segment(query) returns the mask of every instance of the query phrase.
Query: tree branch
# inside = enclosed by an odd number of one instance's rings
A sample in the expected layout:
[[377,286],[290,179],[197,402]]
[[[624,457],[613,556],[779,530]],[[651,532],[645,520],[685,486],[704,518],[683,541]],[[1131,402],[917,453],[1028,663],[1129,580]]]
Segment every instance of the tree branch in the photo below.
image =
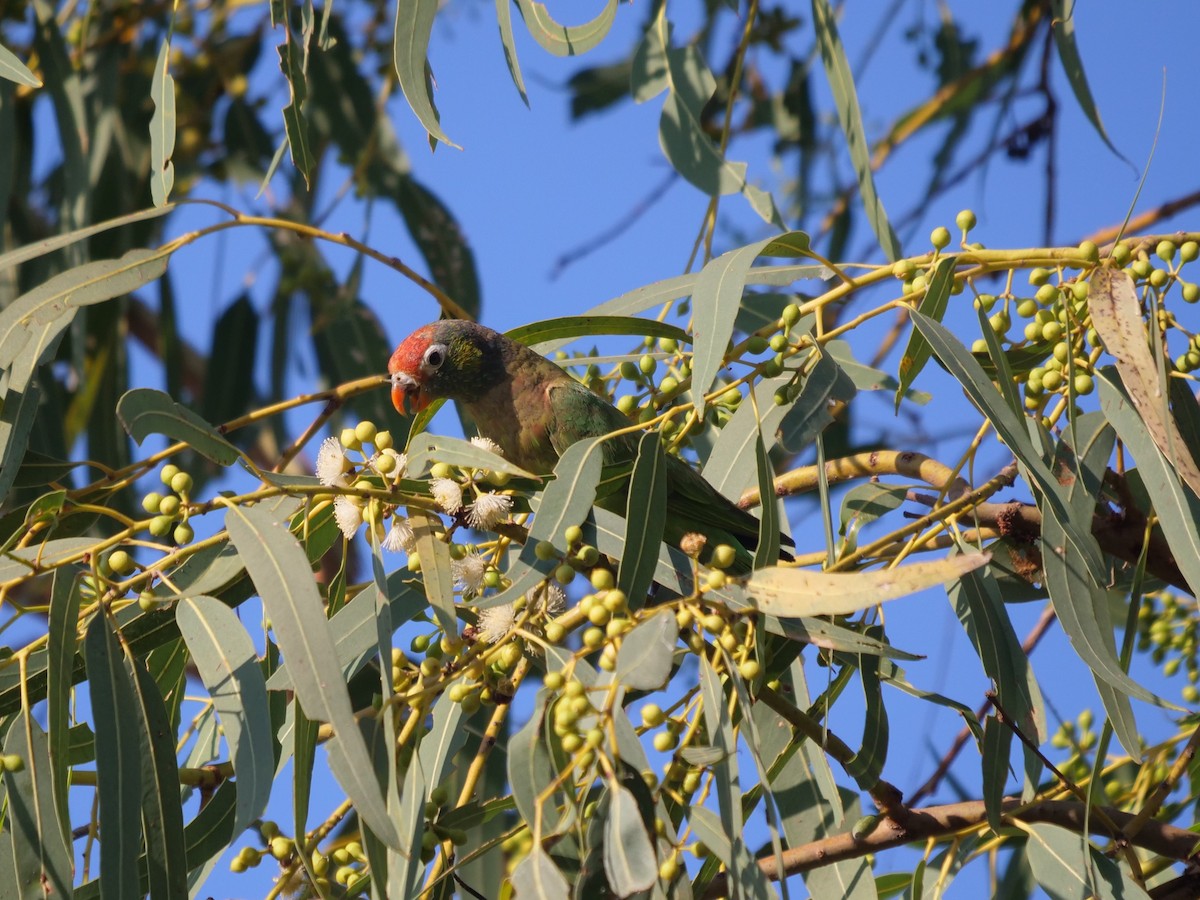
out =
[[[986,825],[986,813],[982,799],[908,810],[904,826],[885,817],[869,835],[856,839],[850,831],[784,850],[782,874],[773,855],[765,856],[758,861],[759,867],[768,878],[775,880],[840,861],[859,858],[869,854],[923,840],[945,838],[957,832]],[[1107,827],[1094,816],[1098,807],[1093,807],[1090,816],[1084,804],[1076,801],[1045,801],[1026,808],[1016,797],[1003,800],[1003,822],[1045,823],[1081,832],[1086,828],[1091,833],[1108,835]],[[1134,845],[1170,859],[1195,862],[1200,836],[1190,831],[1158,821],[1150,821],[1129,841]],[[727,875],[723,872],[713,881],[703,898],[716,898],[728,895]],[[1132,814],[1111,808],[1103,808],[1111,822],[1122,828],[1135,818]]]

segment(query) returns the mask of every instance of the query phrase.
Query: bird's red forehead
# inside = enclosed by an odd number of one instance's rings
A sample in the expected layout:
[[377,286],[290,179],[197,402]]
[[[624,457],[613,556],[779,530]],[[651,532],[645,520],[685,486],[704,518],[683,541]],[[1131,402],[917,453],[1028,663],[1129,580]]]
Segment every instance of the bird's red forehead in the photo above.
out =
[[403,372],[411,375],[418,372],[426,350],[432,341],[432,326],[425,326],[412,333],[399,345],[390,358],[388,368],[391,373]]

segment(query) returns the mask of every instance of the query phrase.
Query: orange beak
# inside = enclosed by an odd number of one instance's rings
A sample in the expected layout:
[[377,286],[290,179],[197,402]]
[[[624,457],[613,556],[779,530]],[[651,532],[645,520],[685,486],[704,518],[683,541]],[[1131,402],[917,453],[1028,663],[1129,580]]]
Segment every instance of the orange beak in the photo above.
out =
[[393,372],[391,376],[392,385],[391,396],[394,407],[403,415],[415,415],[427,407],[431,398],[422,389],[418,381],[406,373],[402,372]]

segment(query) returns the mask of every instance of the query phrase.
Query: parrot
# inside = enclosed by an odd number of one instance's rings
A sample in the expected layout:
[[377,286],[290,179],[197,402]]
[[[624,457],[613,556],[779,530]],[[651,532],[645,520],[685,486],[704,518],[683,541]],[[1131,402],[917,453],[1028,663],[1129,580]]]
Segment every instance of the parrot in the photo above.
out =
[[[445,319],[420,327],[402,341],[389,359],[392,403],[401,414],[416,414],[436,399],[451,399],[470,417],[481,435],[498,445],[505,458],[532,473],[540,475],[551,473],[561,454],[573,443],[630,427],[630,419],[559,366],[527,346],[485,326],[465,320]],[[717,545],[726,544],[734,549],[734,561],[726,569],[732,575],[750,572],[759,531],[759,520],[723,496],[690,465],[676,456],[666,455],[666,522],[663,540],[679,548],[687,535],[698,534],[705,537],[699,558],[707,563]],[[621,434],[602,444],[606,466],[630,465],[638,454],[635,434]],[[622,516],[626,514],[627,487],[596,500],[596,504]],[[794,547],[791,538],[781,534],[781,543]],[[781,551],[781,559],[791,559],[787,551]]]

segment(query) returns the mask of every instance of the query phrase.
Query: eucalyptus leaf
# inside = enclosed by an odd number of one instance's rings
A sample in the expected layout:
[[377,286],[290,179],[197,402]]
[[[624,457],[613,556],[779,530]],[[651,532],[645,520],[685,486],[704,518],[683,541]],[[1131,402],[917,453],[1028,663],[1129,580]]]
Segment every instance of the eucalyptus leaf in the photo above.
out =
[[662,688],[666,683],[674,664],[674,650],[679,631],[674,614],[668,609],[653,614],[639,621],[636,626],[623,637],[618,653],[615,673],[617,679],[628,688],[634,690],[656,690]]
[[337,663],[336,650],[308,559],[298,541],[268,508],[254,507],[232,507],[226,515],[225,524],[271,619],[283,656],[287,660],[297,695],[311,717],[330,723],[335,735],[327,746],[332,773],[354,804],[360,816],[388,846],[400,848],[400,838],[387,811]]
[[619,556],[618,586],[626,595],[632,609],[640,608],[653,582],[667,518],[667,462],[657,431],[646,431],[639,440],[637,455],[630,478],[625,517],[626,528],[625,543]]
[[193,450],[219,465],[227,466],[240,459],[240,452],[222,436],[216,428],[185,407],[171,399],[167,394],[154,389],[138,388],[124,393],[117,406],[117,415],[128,433],[140,444],[151,434],[161,434],[172,440],[186,442]]
[[532,37],[546,50],[552,54],[561,57],[572,56],[584,53],[598,45],[608,33],[615,19],[619,0],[604,0],[604,6],[598,15],[590,21],[576,26],[564,26],[553,18],[544,4],[533,0],[516,0],[519,11]]
[[100,885],[104,896],[135,897],[142,894],[139,872],[139,851],[142,843],[141,799],[143,790],[142,779],[140,729],[133,690],[120,648],[106,615],[102,611],[93,616],[87,630],[85,650],[95,731],[100,827],[121,836],[120,840],[103,842],[100,849]]
[[59,819],[55,804],[46,734],[32,717],[22,715],[13,722],[4,738],[4,753],[17,755],[25,764],[19,772],[7,768],[2,775],[6,792],[6,831],[13,835],[12,859],[15,879],[22,888],[16,896],[22,898],[71,896],[72,876],[72,855],[62,825]]
[[174,183],[174,163],[170,160],[175,148],[176,126],[175,97],[175,83],[170,71],[171,44],[169,34],[162,42],[155,67],[151,90],[151,99],[155,108],[150,124],[151,166],[151,192],[154,205],[159,208],[167,203]]
[[874,181],[869,144],[862,120],[862,114],[853,77],[844,47],[838,33],[833,10],[827,0],[812,0],[813,25],[825,70],[834,98],[840,124],[846,139],[867,218],[887,259],[894,262],[903,255],[899,241],[888,219]]
[[432,99],[427,53],[435,15],[439,7],[437,0],[397,0],[393,41],[393,63],[401,89],[411,108],[431,138],[453,147],[459,147],[445,135],[441,127],[438,113]]
[[233,610],[213,597],[199,596],[180,600],[175,609],[175,616],[182,636],[211,698],[224,732],[238,785],[234,832],[241,833],[263,814],[269,799],[274,775],[274,763],[266,687],[251,638]]
[[0,77],[31,88],[40,88],[44,85],[34,74],[18,57],[5,47],[0,44]]
[[755,571],[747,581],[745,590],[762,612],[781,617],[794,617],[828,615],[848,615],[906,595],[956,579],[990,562],[990,553],[976,553],[952,556],[936,561],[913,563],[885,570],[854,572],[817,572],[794,568],[768,568]]
[[604,867],[609,884],[619,897],[626,897],[650,887],[658,879],[658,865],[653,844],[644,824],[636,799],[628,789],[619,784],[612,786],[611,802],[604,826]]

